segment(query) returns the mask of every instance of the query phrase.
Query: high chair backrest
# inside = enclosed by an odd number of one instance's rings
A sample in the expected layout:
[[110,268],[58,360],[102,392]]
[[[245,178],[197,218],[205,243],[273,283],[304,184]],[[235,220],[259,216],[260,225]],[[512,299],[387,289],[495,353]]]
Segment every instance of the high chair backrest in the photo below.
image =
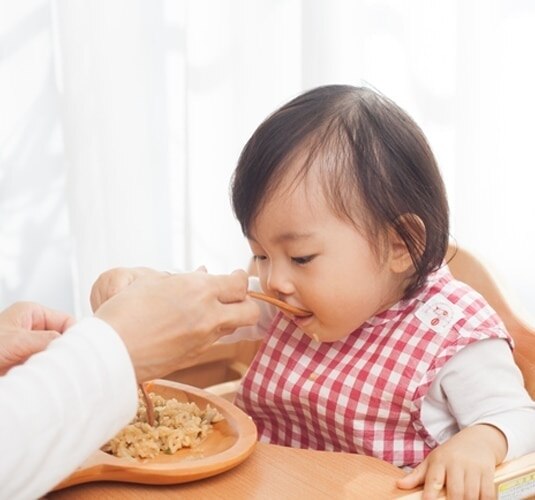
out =
[[505,298],[490,273],[478,259],[464,249],[451,245],[448,250],[447,259],[451,272],[455,278],[469,285],[481,294],[499,315],[505,324],[515,343],[514,358],[524,377],[525,385],[532,398],[535,399],[535,328],[531,327],[517,315]]

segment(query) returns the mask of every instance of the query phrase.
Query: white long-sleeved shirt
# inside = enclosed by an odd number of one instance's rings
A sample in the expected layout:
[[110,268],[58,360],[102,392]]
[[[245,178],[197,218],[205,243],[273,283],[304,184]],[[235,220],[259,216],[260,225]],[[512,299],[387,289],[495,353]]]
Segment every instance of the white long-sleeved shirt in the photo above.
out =
[[134,417],[137,407],[137,385],[134,370],[126,347],[116,332],[106,323],[96,318],[88,318],[80,321],[48,346],[46,350],[33,356],[24,364],[14,368],[0,379],[0,440],[2,444],[0,459],[0,499],[32,499],[43,495],[82,464],[87,457],[114,435]]
[[438,443],[443,443],[461,429],[472,425],[484,423],[490,424],[501,430],[508,442],[508,451],[505,460],[510,460],[535,451],[535,403],[524,388],[522,375],[514,360],[511,350],[507,342],[501,339],[489,339],[468,345],[449,360],[436,377],[423,401],[421,419],[428,431]]

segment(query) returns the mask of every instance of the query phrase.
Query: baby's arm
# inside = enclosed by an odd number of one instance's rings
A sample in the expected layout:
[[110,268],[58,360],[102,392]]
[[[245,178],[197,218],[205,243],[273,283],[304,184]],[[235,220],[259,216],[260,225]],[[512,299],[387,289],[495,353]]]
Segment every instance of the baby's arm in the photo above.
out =
[[[410,488],[424,482],[422,475],[427,472],[425,479],[426,498],[436,498],[438,491],[430,493],[435,478],[429,464],[443,464],[445,460],[451,465],[446,471],[446,480],[449,494],[461,487],[473,496],[475,487],[454,477],[462,460],[467,471],[475,471],[481,478],[481,490],[493,492],[492,480],[495,466],[505,458],[509,460],[535,450],[535,404],[524,389],[522,377],[506,342],[497,338],[475,343],[462,350],[447,363],[434,381],[422,408],[422,420],[427,429],[441,445],[429,455],[426,461],[400,482],[400,487]],[[495,444],[501,440],[506,444],[503,456],[496,455]],[[475,450],[476,465],[465,464],[464,460],[472,455]],[[490,472],[483,472],[479,467],[486,460],[484,468]],[[453,451],[455,458],[448,458]],[[478,442],[473,447],[474,437]],[[439,415],[442,409],[444,416]]]

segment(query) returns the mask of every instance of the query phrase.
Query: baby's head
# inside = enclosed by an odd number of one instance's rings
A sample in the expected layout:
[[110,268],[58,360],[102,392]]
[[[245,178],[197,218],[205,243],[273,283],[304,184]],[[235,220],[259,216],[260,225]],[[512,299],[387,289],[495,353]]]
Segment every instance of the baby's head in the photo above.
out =
[[[250,240],[262,247],[262,257],[265,261],[264,243],[257,241],[268,213],[271,221],[278,208],[289,211],[277,226],[285,225],[287,218],[304,216],[306,200],[317,202],[321,197],[324,210],[329,210],[335,219],[349,226],[366,240],[379,268],[392,257],[398,258],[395,268],[401,285],[399,298],[408,298],[424,284],[428,275],[440,266],[444,258],[448,241],[448,208],[444,186],[435,159],[422,131],[410,117],[394,103],[371,89],[337,85],[315,88],[295,98],[267,118],[257,129],[244,147],[234,174],[232,189],[233,207],[244,233]],[[274,205],[274,201],[301,191],[302,201],[295,199],[289,204]],[[290,295],[283,290],[275,290],[278,295]]]

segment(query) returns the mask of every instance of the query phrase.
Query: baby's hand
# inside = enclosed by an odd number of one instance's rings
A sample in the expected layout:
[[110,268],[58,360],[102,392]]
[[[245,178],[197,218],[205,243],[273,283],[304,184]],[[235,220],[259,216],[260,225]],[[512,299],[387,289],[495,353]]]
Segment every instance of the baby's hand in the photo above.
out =
[[99,276],[93,285],[90,296],[91,307],[94,312],[105,302],[110,298],[139,279],[144,278],[158,277],[169,273],[157,271],[146,267],[138,267],[134,268],[114,268],[103,273]]
[[430,500],[438,498],[441,488],[446,487],[448,500],[453,499],[495,499],[494,478],[495,468],[505,457],[507,450],[507,442],[505,436],[496,428],[490,425],[481,424],[465,428],[450,439],[432,451],[422,463],[406,476],[397,482],[398,487],[405,489],[412,489],[424,483],[423,500]]

